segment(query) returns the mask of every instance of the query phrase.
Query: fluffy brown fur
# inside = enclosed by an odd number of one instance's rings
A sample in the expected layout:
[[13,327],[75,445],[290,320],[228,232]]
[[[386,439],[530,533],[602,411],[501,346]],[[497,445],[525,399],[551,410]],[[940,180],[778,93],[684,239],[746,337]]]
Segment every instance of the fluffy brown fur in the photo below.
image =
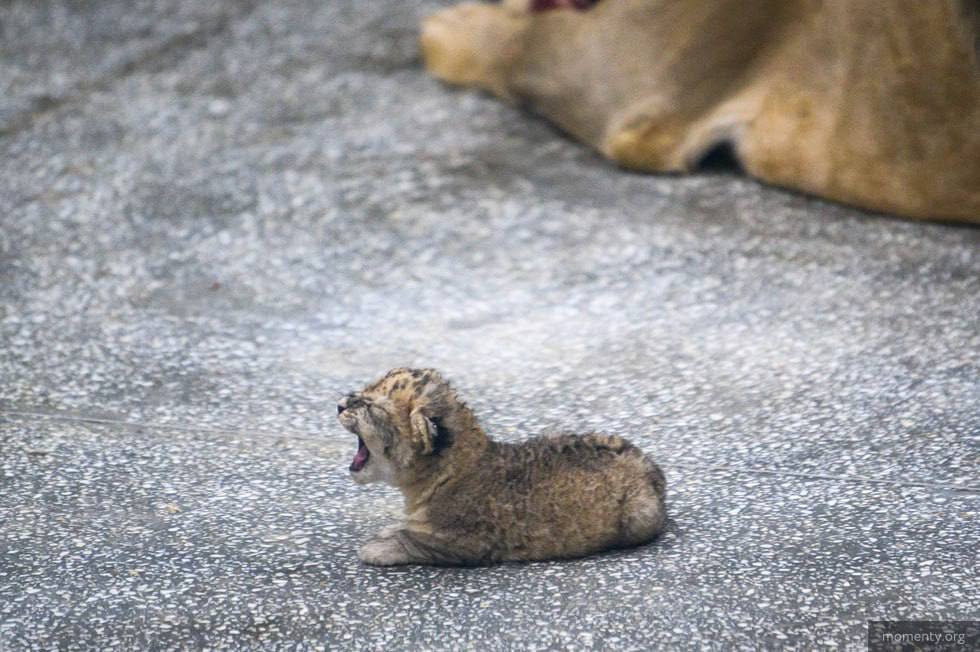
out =
[[611,548],[633,546],[650,541],[662,530],[665,520],[665,478],[659,467],[639,449],[620,437],[594,434],[582,436],[564,435],[534,439],[518,444],[496,442],[487,437],[472,413],[435,369],[395,369],[360,392],[348,395],[338,405],[338,418],[344,427],[358,436],[359,450],[351,466],[352,477],[359,483],[383,480],[399,488],[405,497],[405,522],[386,528],[359,550],[360,560],[372,565],[423,564],[477,565],[507,560],[537,560],[579,557]]
[[586,6],[591,3],[506,0],[500,5],[467,3],[438,12],[424,23],[421,44],[429,72],[450,83],[483,88],[509,100],[525,103],[623,166],[650,171],[687,171],[718,143],[728,143],[747,172],[763,180],[863,207],[911,217],[980,222],[980,3],[973,0],[603,0],[587,11],[565,8],[534,12],[532,8]]

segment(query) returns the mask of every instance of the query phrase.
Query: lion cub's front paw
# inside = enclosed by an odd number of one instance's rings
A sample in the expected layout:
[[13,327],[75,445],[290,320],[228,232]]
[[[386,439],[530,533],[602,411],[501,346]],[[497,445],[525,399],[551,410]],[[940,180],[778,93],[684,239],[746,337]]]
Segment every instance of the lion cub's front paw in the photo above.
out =
[[423,21],[420,43],[426,67],[431,74],[449,83],[484,88],[505,98],[509,97],[505,80],[507,68],[520,52],[521,36],[527,24],[527,17],[505,9],[497,5],[466,3],[440,11]]
[[403,546],[394,538],[376,538],[363,545],[358,552],[359,559],[366,564],[380,566],[390,566],[411,563],[411,559]]

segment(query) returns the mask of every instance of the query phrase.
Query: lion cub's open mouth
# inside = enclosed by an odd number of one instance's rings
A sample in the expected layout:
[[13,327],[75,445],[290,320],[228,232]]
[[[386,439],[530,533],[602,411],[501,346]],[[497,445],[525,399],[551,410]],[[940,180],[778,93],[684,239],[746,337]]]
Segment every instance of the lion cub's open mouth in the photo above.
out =
[[370,453],[362,438],[358,436],[358,449],[350,465],[349,470],[352,472],[357,472],[363,469],[370,457]]

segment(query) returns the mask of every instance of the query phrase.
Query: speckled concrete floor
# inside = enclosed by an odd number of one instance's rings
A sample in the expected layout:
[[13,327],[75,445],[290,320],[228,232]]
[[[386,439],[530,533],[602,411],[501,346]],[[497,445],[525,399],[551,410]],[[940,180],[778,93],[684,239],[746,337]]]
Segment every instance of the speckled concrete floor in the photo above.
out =
[[[286,2],[109,1],[94,3],[14,0],[0,4],[0,651],[48,648],[608,649],[863,646],[866,620],[874,618],[980,619],[980,230],[899,221],[805,198],[719,172],[683,178],[640,176],[617,170],[537,121],[478,94],[448,90],[421,74],[414,45],[416,21],[438,3],[291,0]],[[355,443],[334,422],[337,395],[396,365],[436,365],[453,378],[495,436],[511,439],[558,429],[602,429],[627,435],[660,459],[669,476],[671,528],[657,544],[579,561],[475,569],[369,569],[356,560],[355,547],[398,513],[398,497],[386,489],[354,487],[345,474]]]

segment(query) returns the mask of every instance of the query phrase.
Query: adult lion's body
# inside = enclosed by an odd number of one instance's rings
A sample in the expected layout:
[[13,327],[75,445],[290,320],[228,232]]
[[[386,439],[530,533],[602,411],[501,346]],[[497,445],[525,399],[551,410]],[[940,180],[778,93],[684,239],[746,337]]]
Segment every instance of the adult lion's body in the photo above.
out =
[[532,12],[522,0],[501,5],[463,4],[438,13],[425,22],[421,42],[429,71],[446,81],[488,89],[505,98],[526,103],[570,133],[624,166],[649,171],[688,171],[718,143],[730,143],[745,171],[765,181],[863,207],[918,218],[980,222],[980,3],[974,0],[604,0],[586,12],[567,9]]

